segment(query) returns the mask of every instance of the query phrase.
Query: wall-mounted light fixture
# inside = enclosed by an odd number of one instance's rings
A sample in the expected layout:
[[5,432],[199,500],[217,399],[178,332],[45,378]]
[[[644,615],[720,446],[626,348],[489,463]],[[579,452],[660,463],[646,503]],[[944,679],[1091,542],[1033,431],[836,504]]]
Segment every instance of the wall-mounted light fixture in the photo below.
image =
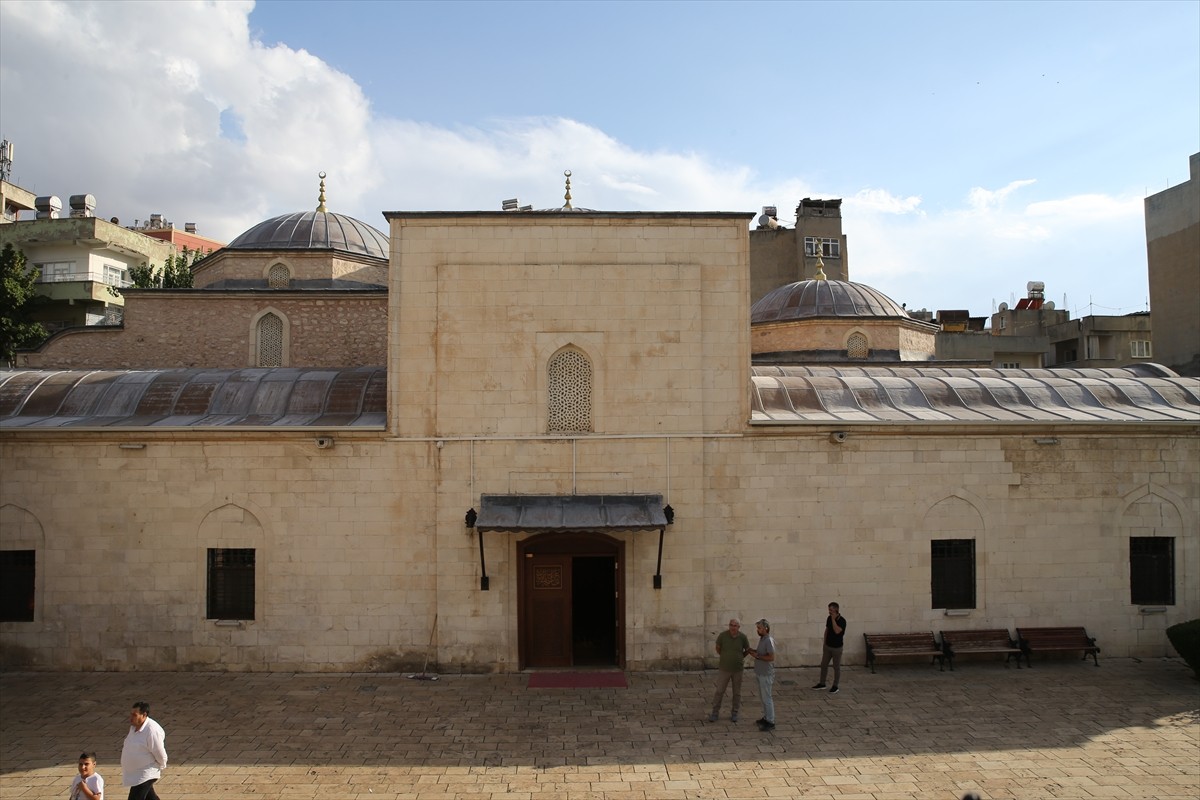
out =
[[1034,442],[1039,445],[1047,446],[1059,444],[1059,439],[1055,437],[1035,437]]
[[118,445],[119,449],[128,450],[142,450],[146,448],[145,443],[123,442]]

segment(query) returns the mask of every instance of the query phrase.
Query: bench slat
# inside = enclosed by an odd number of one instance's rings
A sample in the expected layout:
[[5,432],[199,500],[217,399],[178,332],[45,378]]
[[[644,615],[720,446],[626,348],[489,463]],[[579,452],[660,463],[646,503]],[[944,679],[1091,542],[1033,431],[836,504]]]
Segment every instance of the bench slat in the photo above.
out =
[[1026,659],[1027,666],[1031,666],[1030,656],[1034,652],[1081,652],[1084,660],[1090,655],[1093,659],[1095,666],[1099,667],[1097,654],[1101,651],[1093,637],[1088,636],[1085,627],[1075,627],[1021,628],[1017,627],[1018,643]]
[[943,650],[952,670],[954,669],[954,657],[959,654],[968,653],[990,653],[1003,654],[1007,657],[1004,662],[1006,669],[1014,654],[1017,658],[1017,664],[1020,669],[1022,652],[1010,635],[1007,629],[989,629],[985,630],[973,630],[941,631],[942,644]]
[[879,657],[898,656],[928,656],[938,661],[940,670],[944,670],[944,655],[931,632],[918,632],[916,633],[890,634],[863,634],[866,645],[867,664],[875,673],[874,660]]

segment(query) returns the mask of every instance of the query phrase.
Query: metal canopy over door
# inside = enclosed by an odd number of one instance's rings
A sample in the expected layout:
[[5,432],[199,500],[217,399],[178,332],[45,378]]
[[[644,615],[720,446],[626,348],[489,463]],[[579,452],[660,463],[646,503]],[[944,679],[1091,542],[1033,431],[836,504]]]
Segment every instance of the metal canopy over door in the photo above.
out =
[[582,666],[624,666],[624,606],[619,576],[622,571],[624,544],[604,534],[580,532],[539,535],[518,543],[519,583],[519,643],[521,668],[556,668]]

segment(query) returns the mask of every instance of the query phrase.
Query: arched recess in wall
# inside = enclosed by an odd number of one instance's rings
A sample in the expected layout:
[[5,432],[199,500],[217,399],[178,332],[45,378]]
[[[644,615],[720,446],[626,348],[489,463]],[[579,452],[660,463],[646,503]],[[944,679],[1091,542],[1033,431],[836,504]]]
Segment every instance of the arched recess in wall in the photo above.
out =
[[267,283],[268,288],[277,289],[285,289],[290,288],[293,272],[290,266],[285,261],[274,261],[265,268],[263,276]]
[[199,524],[196,539],[196,602],[208,620],[236,620],[243,624],[263,618],[266,583],[266,534],[259,517],[244,505],[231,502],[208,511]]
[[929,504],[920,524],[919,551],[918,563],[924,568],[920,571],[928,576],[929,608],[966,613],[973,609],[984,609],[986,605],[987,548],[986,543],[987,522],[986,505],[981,498],[963,489],[955,489]]
[[593,412],[593,401],[595,389],[595,372],[592,361],[584,351],[572,344],[559,349],[546,361],[546,431],[553,433],[585,433],[594,431]]
[[286,315],[274,307],[260,310],[251,320],[250,335],[249,365],[256,367],[285,367],[291,365],[290,348],[290,323]]
[[846,337],[845,344],[846,357],[850,359],[865,359],[869,357],[870,353],[870,344],[867,335],[862,331],[858,330],[854,330]]
[[[0,506],[0,548],[11,554],[4,557],[12,561],[5,564],[6,580],[26,581],[32,578],[32,584],[22,591],[32,605],[29,621],[41,621],[45,580],[46,556],[44,527],[36,515],[25,508],[10,503]],[[20,588],[9,585],[8,591]]]
[[[1195,535],[1187,535],[1197,530],[1197,524],[1183,498],[1163,487],[1145,484],[1122,496],[1116,527],[1121,564],[1118,574],[1129,584],[1133,583],[1134,560],[1138,560],[1144,567],[1157,560],[1161,569],[1169,571],[1171,582],[1170,591],[1174,605],[1191,596],[1198,576],[1188,567],[1197,563],[1200,558],[1200,543]],[[1143,604],[1132,595],[1137,593],[1131,584],[1129,602]],[[1156,577],[1164,580],[1167,575],[1160,573]],[[1144,603],[1158,605],[1160,600]],[[1143,573],[1142,578],[1150,577]]]

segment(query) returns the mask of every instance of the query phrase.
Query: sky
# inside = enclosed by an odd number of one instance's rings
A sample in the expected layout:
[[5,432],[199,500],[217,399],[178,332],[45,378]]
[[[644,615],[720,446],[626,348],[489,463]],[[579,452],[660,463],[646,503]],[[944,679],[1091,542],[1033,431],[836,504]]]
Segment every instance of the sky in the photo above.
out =
[[319,172],[327,172],[327,206],[387,231],[384,211],[498,210],[506,197],[543,209],[563,205],[563,170],[571,170],[573,205],[608,211],[758,211],[773,204],[788,228],[801,198],[841,198],[851,280],[871,285],[911,309],[967,309],[979,316],[1025,295],[1027,281],[1044,281],[1047,297],[1076,315],[1133,313],[1149,308],[1143,198],[1188,180],[1188,156],[1200,150],[1200,0],[1121,2],[482,2],[254,2],[0,0],[0,136],[14,143],[13,182],[39,195],[94,194],[97,215],[130,224],[155,214],[225,242],[272,215],[316,209]]

